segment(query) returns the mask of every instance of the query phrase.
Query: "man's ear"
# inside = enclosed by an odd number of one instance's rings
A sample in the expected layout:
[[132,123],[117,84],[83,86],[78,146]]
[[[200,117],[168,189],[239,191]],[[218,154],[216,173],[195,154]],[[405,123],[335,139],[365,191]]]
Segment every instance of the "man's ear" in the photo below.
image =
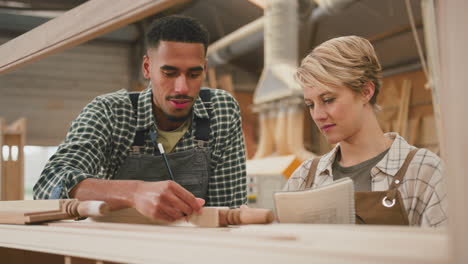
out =
[[375,86],[373,82],[369,81],[369,82],[365,84],[362,91],[362,95],[366,103],[370,102],[375,92]]
[[150,79],[150,66],[149,59],[148,55],[144,55],[143,57],[142,68],[142,72],[145,79]]

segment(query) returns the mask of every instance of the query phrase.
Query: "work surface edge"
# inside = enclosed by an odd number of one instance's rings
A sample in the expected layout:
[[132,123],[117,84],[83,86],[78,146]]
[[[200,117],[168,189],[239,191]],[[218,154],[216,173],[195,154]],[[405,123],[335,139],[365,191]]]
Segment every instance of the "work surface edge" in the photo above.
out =
[[448,263],[448,234],[443,230],[438,230],[402,227],[358,226],[283,224],[255,225],[227,228],[210,228],[176,227],[104,223],[61,221],[45,225],[0,225],[0,247],[11,248],[101,260],[128,263],[220,263],[238,263],[243,261],[250,263],[392,263]]

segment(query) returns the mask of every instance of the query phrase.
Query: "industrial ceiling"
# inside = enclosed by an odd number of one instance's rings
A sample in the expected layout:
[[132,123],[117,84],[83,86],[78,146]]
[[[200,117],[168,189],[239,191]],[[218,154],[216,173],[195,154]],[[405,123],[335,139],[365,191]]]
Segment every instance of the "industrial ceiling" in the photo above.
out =
[[[410,25],[404,0],[363,0],[361,1],[353,1],[342,9],[321,18],[312,29],[308,27],[302,27],[301,30],[313,30],[312,34],[300,34],[308,38],[301,40],[302,56],[308,51],[318,44],[333,37],[345,35],[358,35],[370,39],[373,43],[381,60],[384,70],[389,70],[402,67],[419,67],[419,58]],[[173,13],[185,14],[199,19],[209,30],[212,42],[216,41],[245,25],[263,16],[263,9],[247,0],[194,0],[185,5],[176,7],[147,19],[146,22],[157,17]],[[0,33],[7,34],[13,37],[23,33],[76,6],[87,1],[84,0],[44,0],[40,1],[26,0],[12,0],[8,1],[0,1]],[[233,59],[230,64],[256,75],[261,73],[263,66],[263,46],[259,45],[239,57]],[[98,38],[104,40],[122,42],[136,42],[141,35],[140,25],[145,21],[140,21]],[[420,0],[411,0],[411,4],[419,34],[422,40],[422,29]],[[306,24],[307,16],[300,23]],[[303,3],[310,0],[299,0]],[[311,5],[316,5],[313,1]]]

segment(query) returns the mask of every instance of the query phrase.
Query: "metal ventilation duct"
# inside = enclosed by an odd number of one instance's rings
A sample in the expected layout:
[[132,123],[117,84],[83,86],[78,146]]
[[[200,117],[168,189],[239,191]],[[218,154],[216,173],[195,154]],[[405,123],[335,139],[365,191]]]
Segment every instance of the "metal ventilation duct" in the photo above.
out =
[[[208,64],[210,67],[214,67],[228,63],[231,60],[261,46],[264,41],[264,28],[265,18],[262,17],[240,28],[221,39],[213,43],[209,46],[207,54]],[[297,0],[301,8],[299,16],[303,19],[307,19],[302,23],[306,23],[309,29],[319,20],[323,17],[335,14],[351,4],[356,0],[330,0],[320,1],[319,6],[314,9],[315,1],[311,0]],[[295,0],[290,2],[297,2]]]
[[221,39],[211,44],[208,48],[207,54],[208,64],[210,67],[214,67],[228,63],[232,59],[249,51],[263,43],[264,16],[240,28]]
[[299,27],[298,5],[297,1],[281,0],[269,0],[265,9],[264,42],[265,51],[264,62],[264,69],[254,95],[254,104],[260,104],[269,102],[283,98],[296,95],[300,96],[302,92],[300,88],[293,78],[294,73],[298,63],[299,35],[298,37]]

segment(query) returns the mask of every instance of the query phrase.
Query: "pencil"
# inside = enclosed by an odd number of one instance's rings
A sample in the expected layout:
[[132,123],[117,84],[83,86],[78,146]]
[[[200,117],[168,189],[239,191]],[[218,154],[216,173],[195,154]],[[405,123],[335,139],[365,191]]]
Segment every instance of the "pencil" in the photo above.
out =
[[165,162],[166,167],[168,171],[170,178],[173,181],[175,181],[173,174],[171,169],[166,155],[163,147],[161,143],[158,143],[158,148]]

